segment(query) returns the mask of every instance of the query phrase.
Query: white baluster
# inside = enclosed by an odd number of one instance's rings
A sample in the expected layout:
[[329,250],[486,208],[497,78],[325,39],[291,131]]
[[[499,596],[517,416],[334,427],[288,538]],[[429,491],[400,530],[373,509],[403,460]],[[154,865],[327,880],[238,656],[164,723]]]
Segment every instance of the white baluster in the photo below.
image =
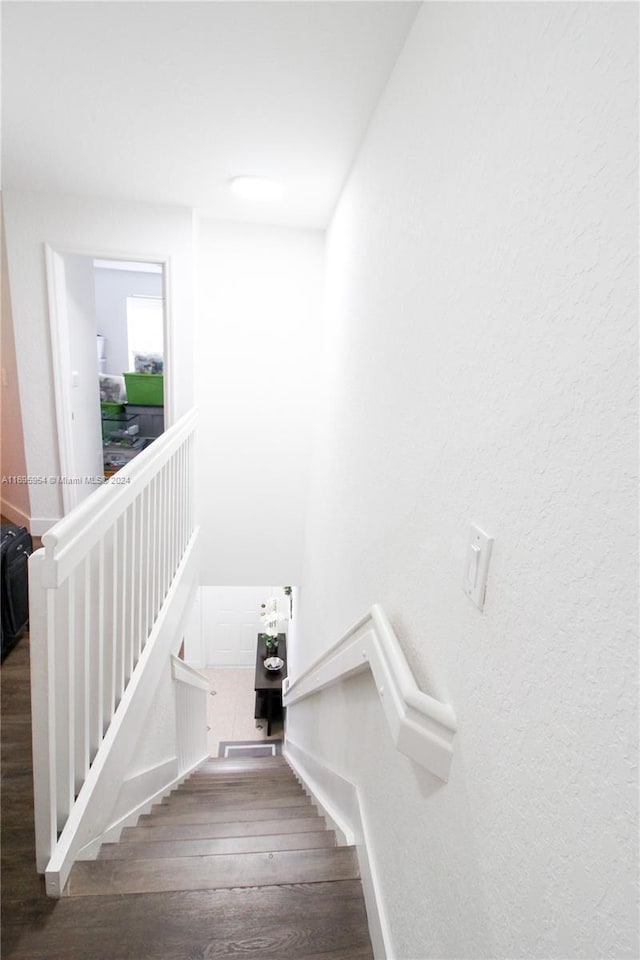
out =
[[149,549],[149,529],[150,525],[149,504],[149,492],[147,487],[141,494],[141,529],[140,552],[141,557],[140,586],[138,601],[140,608],[140,622],[141,650],[146,644],[149,632],[148,607],[148,587],[150,558]]
[[179,449],[176,456],[177,480],[177,499],[176,522],[176,531],[177,557],[179,562],[183,555],[182,521],[184,506],[183,464],[184,450],[184,443]]
[[161,528],[162,520],[161,497],[161,487],[160,476],[154,477],[154,509],[155,513],[154,532],[153,593],[154,600],[153,607],[153,618],[155,623],[159,610],[161,601],[160,590],[160,579],[162,539]]
[[174,576],[177,565],[177,545],[176,528],[177,506],[177,473],[176,469],[177,463],[177,451],[173,456],[170,462],[171,507],[169,521],[170,564],[171,578]]
[[97,751],[104,736],[105,722],[104,704],[105,646],[105,561],[104,539],[101,539],[98,546],[97,569],[97,590],[92,591],[94,596],[97,592],[97,604],[95,616],[97,620],[94,629],[94,638],[96,647],[95,668],[97,683],[96,725],[94,734]]
[[120,524],[120,571],[118,590],[118,603],[120,619],[120,636],[118,644],[119,669],[118,700],[122,700],[127,682],[127,602],[128,595],[127,584],[127,568],[128,564],[127,551],[128,544],[127,535],[127,514],[125,511]]
[[111,673],[109,687],[109,718],[113,718],[119,698],[117,685],[118,675],[119,621],[118,617],[119,589],[118,549],[119,541],[118,534],[120,522],[116,521],[112,529],[111,554],[111,640]]
[[161,597],[163,602],[167,592],[169,581],[169,553],[168,530],[168,523],[170,510],[169,501],[169,488],[168,465],[164,464],[161,474],[162,496],[161,529],[162,539],[162,581]]
[[91,760],[91,632],[91,586],[89,557],[86,557],[81,565],[82,575],[82,592],[81,596],[83,609],[80,635],[83,654],[83,672],[77,674],[79,691],[82,702],[82,717],[81,740],[82,762],[82,780],[86,780]]
[[56,791],[57,825],[58,830],[62,829],[75,799],[70,778],[72,747],[69,734],[68,704],[71,698],[70,678],[67,668],[69,639],[70,641],[68,598],[68,582],[64,582],[56,591],[49,591],[49,602],[52,613],[52,632],[50,638],[54,651],[55,674],[52,680],[55,684],[56,770]]
[[186,514],[188,502],[188,498],[186,479],[186,467],[187,447],[186,440],[181,449],[181,493],[180,516],[180,535],[181,555],[184,555],[186,544]]
[[142,494],[135,500],[136,510],[135,563],[134,571],[135,575],[134,597],[135,621],[135,663],[137,664],[144,644],[143,631],[142,583],[143,569],[143,563],[144,503]]
[[193,527],[192,511],[194,483],[193,478],[193,457],[192,438],[189,436],[187,446],[187,477],[186,481],[187,487],[187,541],[191,538]]
[[67,580],[67,610],[68,632],[67,655],[67,669],[69,681],[69,693],[67,701],[67,738],[69,761],[69,793],[73,801],[77,795],[78,787],[76,739],[76,699],[77,629],[75,581],[75,577],[73,573]]
[[133,587],[134,583],[133,571],[135,548],[135,520],[134,503],[127,510],[127,539],[126,562],[126,580],[127,588],[125,618],[126,628],[126,639],[125,648],[127,685],[129,682],[133,671],[134,653],[134,623],[133,625],[135,599]]

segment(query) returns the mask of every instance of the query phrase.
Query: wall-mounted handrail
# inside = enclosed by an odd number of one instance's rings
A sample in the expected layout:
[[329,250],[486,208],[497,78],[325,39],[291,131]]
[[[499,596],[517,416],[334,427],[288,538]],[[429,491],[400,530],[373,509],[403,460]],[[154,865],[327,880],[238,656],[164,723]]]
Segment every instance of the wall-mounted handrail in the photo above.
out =
[[330,686],[367,669],[371,670],[390,731],[398,750],[426,768],[444,781],[448,780],[453,753],[453,739],[457,728],[454,709],[420,690],[391,625],[381,607],[375,606],[309,667],[293,679],[287,678],[283,681],[283,703],[288,707]]

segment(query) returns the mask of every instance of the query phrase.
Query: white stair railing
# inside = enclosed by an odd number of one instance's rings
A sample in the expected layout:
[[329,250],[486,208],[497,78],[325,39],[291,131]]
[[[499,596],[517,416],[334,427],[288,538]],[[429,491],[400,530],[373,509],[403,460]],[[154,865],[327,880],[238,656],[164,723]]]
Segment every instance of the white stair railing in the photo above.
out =
[[[105,738],[113,740],[114,723],[130,694],[148,645],[167,618],[166,607],[192,552],[197,534],[194,519],[193,472],[195,411],[191,411],[43,536],[43,547],[30,558],[30,632],[36,845],[37,869],[44,873],[62,842],[65,847],[64,866],[47,892],[58,896],[73,859],[73,828],[80,822],[82,797],[94,768],[104,763]],[[179,593],[184,608],[184,589]]]

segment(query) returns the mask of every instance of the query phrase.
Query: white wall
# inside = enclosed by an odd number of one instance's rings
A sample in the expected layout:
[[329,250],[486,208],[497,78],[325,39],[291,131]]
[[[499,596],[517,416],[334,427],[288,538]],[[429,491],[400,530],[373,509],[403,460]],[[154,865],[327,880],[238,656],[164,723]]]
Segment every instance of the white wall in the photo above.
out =
[[[13,304],[13,316],[27,467],[30,474],[45,476],[59,474],[54,404],[44,252],[43,244],[48,243],[58,250],[97,256],[111,256],[134,260],[168,259],[169,310],[175,325],[175,343],[168,348],[172,358],[171,382],[165,382],[172,409],[166,410],[169,423],[190,408],[193,402],[193,366],[194,224],[192,212],[184,208],[57,195],[4,191],[4,204],[8,262]],[[47,484],[31,487],[32,532],[40,534],[63,513],[59,486]]]
[[199,410],[199,515],[206,547],[203,551],[201,584],[218,586],[259,583],[296,583],[300,580],[318,347],[320,333],[319,318],[322,289],[323,235],[313,231],[231,225],[204,221],[200,227],[199,308],[196,393]]
[[96,320],[98,333],[106,337],[106,367],[105,372],[120,375],[129,370],[127,323],[127,298],[132,296],[163,297],[163,279],[160,273],[144,272],[95,267]]
[[29,487],[26,483],[10,481],[10,477],[26,478],[27,472],[23,438],[12,316],[4,231],[4,220],[2,220],[1,243],[0,317],[1,323],[0,341],[1,351],[1,374],[0,383],[1,413],[1,433],[0,472],[2,476],[0,510],[6,518],[21,525],[28,525],[30,514]]
[[[452,703],[459,718],[451,780],[446,786],[393,750],[371,680],[360,676],[288,713],[288,735],[359,786],[386,909],[394,958],[637,958],[637,641],[636,364],[637,346],[637,6],[624,4],[424,4],[373,120],[333,220],[327,248],[328,348],[301,600],[301,662],[309,662],[376,601],[383,603],[423,688]],[[481,614],[460,590],[470,522],[479,521],[495,538],[485,611]]]

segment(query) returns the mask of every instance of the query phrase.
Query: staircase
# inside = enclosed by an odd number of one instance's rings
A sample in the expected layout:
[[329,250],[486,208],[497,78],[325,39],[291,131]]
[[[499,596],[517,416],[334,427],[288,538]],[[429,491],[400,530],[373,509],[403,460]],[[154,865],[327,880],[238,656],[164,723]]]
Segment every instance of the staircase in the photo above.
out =
[[96,860],[75,862],[63,894],[65,898],[92,898],[117,895],[169,895],[174,892],[206,891],[211,928],[226,931],[218,952],[207,951],[206,958],[229,955],[265,960],[270,957],[323,960],[372,958],[355,848],[337,846],[334,832],[329,830],[283,757],[236,760],[209,760],[135,826],[124,830],[119,842],[104,844]]
[[96,861],[76,861],[61,899],[49,899],[35,870],[29,688],[29,638],[24,638],[3,665],[0,673],[2,725],[2,956],[16,960],[249,960],[373,960],[365,910],[354,850],[339,846],[282,758],[207,761],[173,794],[122,834],[119,844],[104,844]]

